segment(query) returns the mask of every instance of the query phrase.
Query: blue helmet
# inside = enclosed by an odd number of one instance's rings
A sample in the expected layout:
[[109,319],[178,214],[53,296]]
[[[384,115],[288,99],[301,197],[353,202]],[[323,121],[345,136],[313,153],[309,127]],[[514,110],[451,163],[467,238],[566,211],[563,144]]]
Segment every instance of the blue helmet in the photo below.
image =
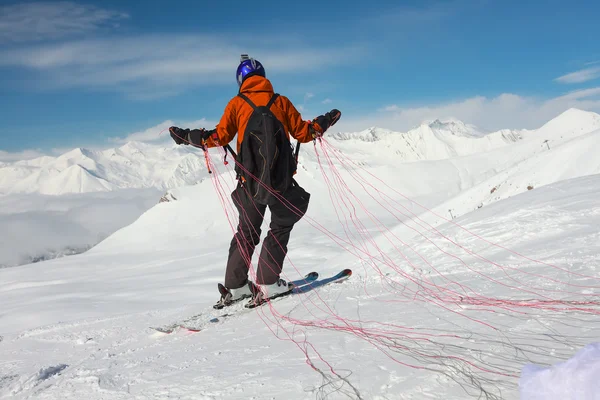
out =
[[265,77],[265,71],[263,65],[258,61],[249,57],[246,53],[241,55],[240,63],[237,69],[236,76],[237,82],[240,87],[246,78],[250,76],[257,75]]

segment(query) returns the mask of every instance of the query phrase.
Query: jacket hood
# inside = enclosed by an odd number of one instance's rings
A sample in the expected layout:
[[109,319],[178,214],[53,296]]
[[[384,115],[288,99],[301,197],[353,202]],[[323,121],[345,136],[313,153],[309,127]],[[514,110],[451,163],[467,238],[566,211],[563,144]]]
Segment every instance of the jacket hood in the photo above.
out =
[[246,79],[243,83],[240,89],[240,93],[257,92],[269,92],[273,93],[274,91],[273,87],[270,81],[266,78],[258,75],[254,75]]

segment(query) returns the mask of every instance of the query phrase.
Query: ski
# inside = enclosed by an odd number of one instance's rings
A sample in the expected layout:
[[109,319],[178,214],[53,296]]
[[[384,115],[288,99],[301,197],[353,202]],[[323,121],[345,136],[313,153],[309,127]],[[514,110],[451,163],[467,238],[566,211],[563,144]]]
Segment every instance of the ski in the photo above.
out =
[[[296,286],[301,286],[314,281],[319,277],[318,273],[313,271],[313,272],[308,273],[305,277],[295,281],[290,282],[291,285]],[[213,305],[213,308],[219,310],[232,305],[242,300],[246,299],[251,296],[243,297],[232,301],[227,305],[220,303]],[[228,290],[220,283],[217,285],[222,296],[225,296]]]
[[193,324],[197,321],[189,321],[192,323],[183,323],[176,329],[186,332],[198,332],[206,328],[211,325],[221,323],[231,317],[243,314],[245,310],[249,311],[271,301],[276,302],[282,300],[291,295],[297,294],[306,293],[332,283],[340,283],[345,281],[352,275],[352,271],[349,269],[345,269],[330,277],[319,280],[314,280],[303,285],[298,285],[290,291],[274,297],[270,298],[258,305],[250,306],[251,307],[246,306],[238,311],[225,314],[211,318],[208,322],[204,321],[199,324]]
[[[168,334],[172,333],[176,330],[183,330],[193,332],[197,332],[197,330],[189,327],[190,324],[199,320],[206,316],[206,313],[202,313],[191,316],[182,321],[177,322],[164,326],[151,326],[150,329],[161,333]],[[303,278],[290,282],[296,288],[298,288],[311,283],[317,280],[320,275],[314,271],[305,275]],[[209,321],[213,323],[218,322],[220,318],[225,318],[234,314],[232,312],[212,317]],[[227,308],[237,308],[234,307],[242,298],[231,303]],[[214,309],[219,310],[225,307],[219,307],[213,306]]]
[[261,306],[266,303],[272,300],[296,294],[306,293],[322,286],[332,283],[339,283],[344,281],[349,278],[352,274],[352,270],[348,269],[344,269],[337,274],[331,277],[320,280],[315,280],[311,282],[304,285],[294,287],[293,289],[287,292],[276,295],[257,303],[252,300],[244,306],[245,308],[252,309]]

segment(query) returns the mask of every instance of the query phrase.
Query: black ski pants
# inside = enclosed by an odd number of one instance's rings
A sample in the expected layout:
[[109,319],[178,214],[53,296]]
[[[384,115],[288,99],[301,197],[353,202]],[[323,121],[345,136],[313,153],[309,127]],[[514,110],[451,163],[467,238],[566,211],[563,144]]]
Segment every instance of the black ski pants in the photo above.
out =
[[[279,278],[287,251],[287,246],[292,228],[306,213],[311,195],[295,182],[283,195],[287,202],[281,199],[268,206],[271,213],[270,228],[263,242],[259,257],[256,273],[256,284],[274,284]],[[260,243],[261,229],[267,205],[257,203],[250,198],[247,191],[242,185],[238,184],[237,188],[232,192],[231,197],[239,213],[239,222],[237,231],[232,240],[230,246],[225,277],[225,286],[230,289],[240,288],[247,283],[248,279],[249,264],[256,246]]]

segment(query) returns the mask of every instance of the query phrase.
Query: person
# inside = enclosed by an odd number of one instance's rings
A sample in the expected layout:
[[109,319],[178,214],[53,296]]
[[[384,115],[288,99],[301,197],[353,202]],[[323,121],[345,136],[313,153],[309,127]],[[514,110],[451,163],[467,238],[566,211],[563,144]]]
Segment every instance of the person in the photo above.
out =
[[[270,81],[266,77],[264,66],[258,61],[243,54],[236,72],[239,93],[229,101],[221,118],[215,129],[184,129],[174,126],[169,128],[173,140],[178,144],[189,144],[204,148],[229,145],[237,133],[236,168],[238,183],[231,197],[239,213],[239,220],[237,231],[231,241],[226,268],[224,285],[218,284],[222,296],[214,308],[220,308],[249,297],[255,304],[280,295],[293,289],[292,285],[280,277],[292,228],[305,215],[311,196],[292,178],[296,171],[298,147],[294,155],[289,141],[290,135],[300,143],[307,143],[321,136],[340,119],[341,113],[336,108],[310,121],[304,121],[292,102],[284,96],[276,94]],[[253,253],[260,240],[261,228],[267,206],[271,213],[270,229],[263,242],[257,266],[255,283],[248,279],[248,273]]]

